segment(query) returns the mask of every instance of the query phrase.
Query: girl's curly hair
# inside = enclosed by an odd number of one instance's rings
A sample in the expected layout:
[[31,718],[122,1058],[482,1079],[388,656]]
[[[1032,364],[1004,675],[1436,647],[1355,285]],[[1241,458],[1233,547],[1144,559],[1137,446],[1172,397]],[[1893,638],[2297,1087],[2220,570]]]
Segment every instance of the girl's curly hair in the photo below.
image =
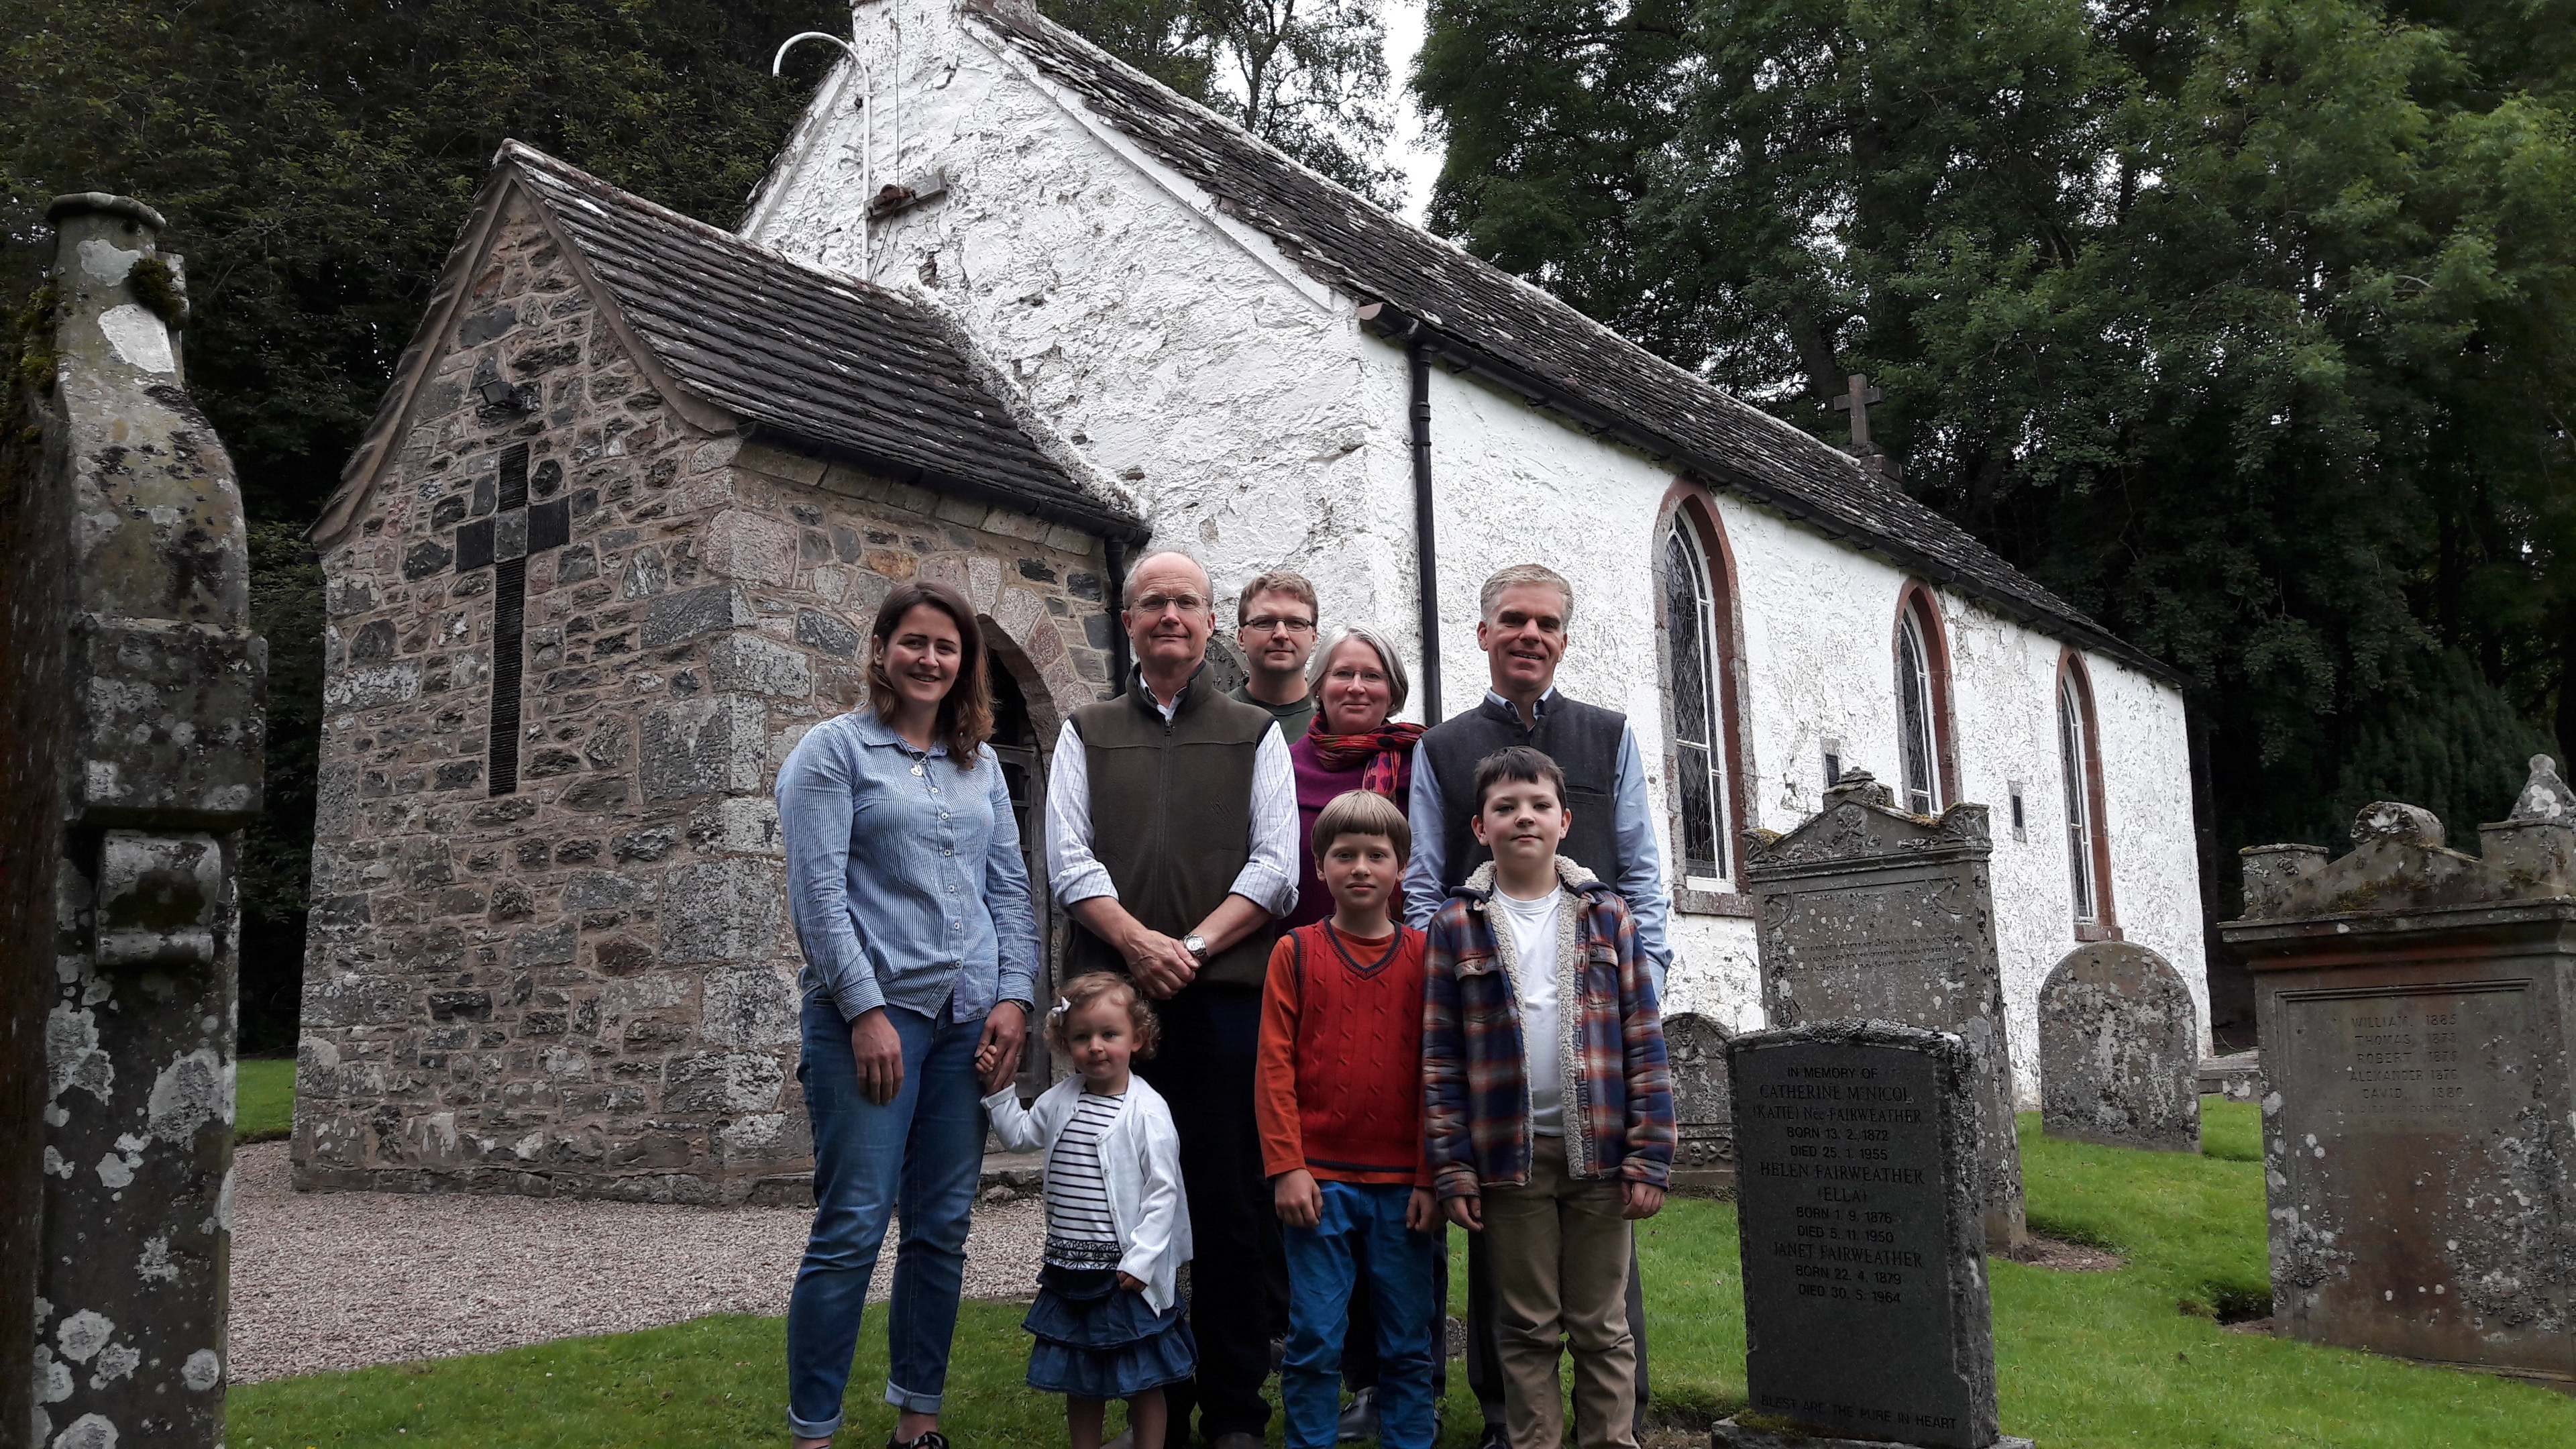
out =
[[1045,1040],[1059,1052],[1070,1056],[1069,1024],[1071,1016],[1098,1001],[1111,998],[1126,1008],[1135,1042],[1132,1055],[1136,1059],[1151,1059],[1158,1045],[1160,1033],[1158,1015],[1127,977],[1108,972],[1095,972],[1078,976],[1066,983],[1045,1021]]

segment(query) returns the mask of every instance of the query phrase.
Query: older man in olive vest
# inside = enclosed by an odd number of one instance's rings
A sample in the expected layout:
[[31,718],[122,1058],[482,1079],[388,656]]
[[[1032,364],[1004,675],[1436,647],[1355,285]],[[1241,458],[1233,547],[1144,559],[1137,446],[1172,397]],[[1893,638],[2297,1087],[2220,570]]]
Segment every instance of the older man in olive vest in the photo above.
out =
[[1187,555],[1166,551],[1139,561],[1125,585],[1124,618],[1137,664],[1122,696],[1076,710],[1065,724],[1050,766],[1048,865],[1055,894],[1074,921],[1064,972],[1126,972],[1162,1013],[1162,1048],[1137,1069],[1172,1106],[1196,1251],[1195,1284],[1226,1296],[1221,1308],[1192,1315],[1200,1356],[1196,1380],[1167,1389],[1170,1443],[1184,1441],[1196,1406],[1200,1434],[1219,1449],[1257,1449],[1271,1410],[1259,1391],[1270,1370],[1268,1341],[1284,1314],[1285,1274],[1258,1141],[1253,1095],[1261,1000],[1274,919],[1294,908],[1299,878],[1294,780],[1286,746],[1268,710],[1226,698],[1205,677],[1205,651],[1214,628],[1213,593],[1206,571]]
[[[1659,1002],[1671,956],[1666,930],[1668,910],[1639,744],[1624,714],[1568,698],[1554,687],[1556,668],[1566,649],[1574,598],[1569,582],[1545,566],[1524,563],[1500,570],[1482,585],[1477,640],[1488,656],[1491,687],[1477,708],[1435,725],[1419,742],[1408,811],[1415,845],[1403,886],[1408,923],[1420,928],[1489,853],[1471,832],[1475,767],[1487,755],[1506,746],[1531,746],[1551,756],[1564,771],[1568,830],[1558,850],[1616,889],[1628,906]],[[1470,1238],[1467,1369],[1486,1422],[1479,1449],[1503,1445],[1503,1389],[1495,1301],[1481,1240]],[[1635,1352],[1636,1430],[1642,1431],[1648,1398],[1648,1367],[1641,1284],[1632,1251],[1627,1302]]]

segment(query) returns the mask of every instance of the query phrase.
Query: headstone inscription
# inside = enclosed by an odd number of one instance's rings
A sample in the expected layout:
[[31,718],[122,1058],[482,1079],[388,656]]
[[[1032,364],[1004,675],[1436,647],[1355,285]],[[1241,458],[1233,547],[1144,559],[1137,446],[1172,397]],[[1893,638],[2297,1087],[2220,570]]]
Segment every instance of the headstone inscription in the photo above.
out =
[[1993,924],[1986,806],[1956,803],[1937,817],[1916,816],[1891,808],[1889,791],[1864,771],[1846,768],[1816,816],[1787,834],[1748,831],[1744,873],[1748,891],[1759,898],[1758,933],[1766,1020],[1779,1027],[1833,1019],[1887,1021],[1959,1034],[1978,1057],[1977,1098],[1983,1155],[1979,1171],[1987,1239],[2001,1252],[2026,1246],[2011,1066]]
[[1716,1021],[1693,1012],[1666,1018],[1663,1024],[1678,1132],[1677,1147],[1669,1184],[1675,1191],[1720,1196],[1732,1194],[1736,1179],[1731,1103],[1724,1050],[1731,1034]]
[[2569,1201],[2570,1021],[2576,984],[2576,800],[2547,757],[2534,757],[2529,785],[2507,821],[2480,826],[2480,855],[2448,849],[2440,820],[2416,807],[2380,801],[2364,808],[2353,829],[2354,848],[2337,860],[2306,846],[2249,848],[2245,917],[2220,929],[2254,971],[2262,1049],[2264,1135],[2275,1316],[2287,1336],[2554,1380],[2576,1380],[2576,1278],[2567,1265],[2576,1209]]
[[1832,1022],[1756,1032],[1734,1039],[1728,1053],[1739,1157],[1738,1211],[1751,1409],[1715,1429],[1717,1449],[1762,1449],[1776,1443],[1837,1444],[1833,1436],[1955,1449],[1984,1449],[1999,1442],[1979,1171],[1980,1061],[1958,1035],[1886,1023]]
[[2044,1131],[2050,1136],[2098,1144],[2197,1153],[2201,1142],[2198,1091],[2199,1015],[2183,979],[2158,953],[2130,942],[2098,942],[2080,946],[2059,963],[2044,983],[2038,1001]]

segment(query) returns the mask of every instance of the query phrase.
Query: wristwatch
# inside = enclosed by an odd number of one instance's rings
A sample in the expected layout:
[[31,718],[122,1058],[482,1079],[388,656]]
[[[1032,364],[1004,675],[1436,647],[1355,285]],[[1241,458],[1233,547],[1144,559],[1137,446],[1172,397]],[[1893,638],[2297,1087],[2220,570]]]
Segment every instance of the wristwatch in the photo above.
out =
[[1205,939],[1197,933],[1191,933],[1183,938],[1181,943],[1186,951],[1203,967],[1207,962],[1210,954]]

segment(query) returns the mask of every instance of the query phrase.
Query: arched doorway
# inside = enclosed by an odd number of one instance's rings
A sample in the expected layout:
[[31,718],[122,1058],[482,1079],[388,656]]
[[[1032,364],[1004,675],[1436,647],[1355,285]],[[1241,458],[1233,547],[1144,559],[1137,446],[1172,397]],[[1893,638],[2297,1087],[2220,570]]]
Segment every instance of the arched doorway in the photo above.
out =
[[990,743],[1002,767],[1011,800],[1030,884],[1041,955],[1035,990],[1039,1012],[1029,1023],[1028,1043],[1023,1052],[1017,1086],[1024,1099],[1044,1091],[1056,1077],[1052,1053],[1043,1038],[1044,1013],[1055,994],[1059,952],[1056,921],[1043,853],[1046,763],[1038,726],[1005,642],[993,639],[997,632],[988,619],[985,624],[991,647],[990,684],[994,704],[995,730]]

